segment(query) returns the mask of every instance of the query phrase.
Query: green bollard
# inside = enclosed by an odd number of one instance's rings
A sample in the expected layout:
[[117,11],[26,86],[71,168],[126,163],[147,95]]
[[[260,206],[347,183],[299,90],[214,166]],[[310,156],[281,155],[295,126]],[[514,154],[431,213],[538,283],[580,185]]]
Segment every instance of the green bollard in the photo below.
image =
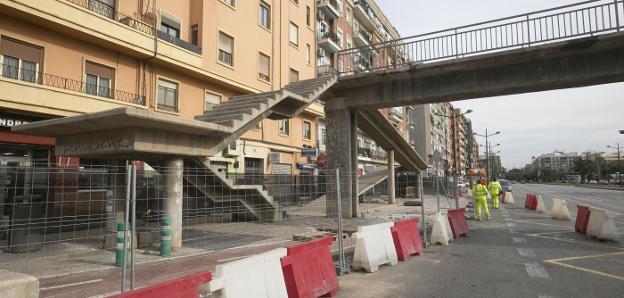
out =
[[162,224],[160,235],[161,233],[160,250],[160,255],[163,256],[170,256],[171,254],[171,219],[166,216],[161,219],[161,226]]
[[124,264],[125,253],[124,250],[124,244],[125,224],[123,223],[117,223],[117,227],[116,248],[116,266],[123,266]]

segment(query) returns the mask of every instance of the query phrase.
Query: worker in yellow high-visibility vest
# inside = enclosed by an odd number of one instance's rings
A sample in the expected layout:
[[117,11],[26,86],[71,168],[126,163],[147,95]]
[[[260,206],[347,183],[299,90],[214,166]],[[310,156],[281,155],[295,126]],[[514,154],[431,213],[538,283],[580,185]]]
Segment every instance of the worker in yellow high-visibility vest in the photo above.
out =
[[486,186],[487,184],[486,179],[481,179],[479,183],[478,183],[473,187],[472,192],[475,198],[475,209],[478,222],[481,221],[481,209],[484,208],[485,215],[488,221],[490,221],[490,216],[487,201],[488,190]]
[[497,179],[498,178],[494,178],[492,182],[488,185],[488,190],[491,194],[492,206],[495,210],[499,208],[499,196],[502,189],[502,187],[500,183]]

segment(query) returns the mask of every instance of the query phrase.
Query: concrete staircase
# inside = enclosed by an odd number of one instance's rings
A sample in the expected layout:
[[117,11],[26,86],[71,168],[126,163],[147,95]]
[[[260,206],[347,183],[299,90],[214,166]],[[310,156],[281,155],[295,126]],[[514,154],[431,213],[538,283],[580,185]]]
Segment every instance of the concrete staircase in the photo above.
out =
[[184,178],[187,183],[213,202],[214,206],[223,210],[223,213],[232,213],[237,219],[246,221],[250,220],[271,221],[281,220],[282,216],[281,210],[270,194],[260,185],[237,185],[223,173],[218,172],[211,167],[208,159],[204,158],[192,158],[185,161],[184,174]]
[[334,76],[323,77],[292,83],[279,90],[270,92],[256,94],[242,95],[232,97],[226,102],[220,105],[215,106],[212,110],[194,118],[198,120],[217,124],[233,128],[233,133],[222,138],[216,145],[212,151],[219,152],[232,142],[237,139],[248,130],[257,125],[266,118],[275,120],[291,118],[300,114],[326,90],[332,86],[338,79]]
[[[195,117],[197,120],[214,123],[232,128],[232,133],[221,137],[216,143],[212,151],[216,153],[222,150],[251,128],[257,125],[266,118],[275,120],[291,118],[300,114],[326,90],[332,86],[338,79],[334,76],[326,76],[292,83],[277,91],[255,94],[234,96],[228,101],[201,115]],[[194,158],[185,162],[185,178],[187,182],[216,204],[226,207],[234,212],[239,218],[266,221],[280,220],[283,212],[270,194],[260,185],[239,185],[213,169],[206,158]]]

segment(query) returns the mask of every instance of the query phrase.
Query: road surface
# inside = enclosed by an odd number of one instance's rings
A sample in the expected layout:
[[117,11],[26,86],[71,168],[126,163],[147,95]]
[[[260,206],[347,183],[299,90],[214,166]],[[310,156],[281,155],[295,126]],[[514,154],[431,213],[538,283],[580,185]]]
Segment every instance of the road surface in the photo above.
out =
[[552,220],[548,214],[541,214],[523,208],[526,193],[541,193],[549,211],[554,197],[568,200],[571,212],[575,215],[575,204],[580,203],[610,210],[616,215],[616,224],[620,233],[624,233],[624,192],[620,191],[545,185],[514,184],[515,205],[505,205],[499,210],[493,210],[493,222],[488,224],[471,222],[471,231],[467,237],[457,239],[448,246],[432,246],[427,249],[424,256],[413,257],[407,262],[391,267],[383,267],[376,273],[366,273],[356,272],[341,278],[341,291],[339,297],[624,297],[624,244],[613,242],[602,242],[574,232],[574,221]]

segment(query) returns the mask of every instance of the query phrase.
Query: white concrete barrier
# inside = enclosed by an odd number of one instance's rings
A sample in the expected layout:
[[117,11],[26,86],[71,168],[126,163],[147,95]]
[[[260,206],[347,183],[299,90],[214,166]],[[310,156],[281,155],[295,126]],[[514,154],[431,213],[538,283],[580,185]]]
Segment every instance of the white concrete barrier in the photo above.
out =
[[541,195],[537,195],[537,204],[536,211],[540,213],[542,213],[546,212],[546,208],[543,200]]
[[279,248],[270,251],[223,264],[217,265],[213,279],[209,284],[210,293],[219,292],[220,297],[235,298],[260,297],[275,298],[288,297],[281,265],[280,258],[287,255],[287,250],[284,248]]
[[398,264],[398,259],[391,232],[390,228],[395,224],[392,222],[358,227],[358,232],[353,234],[352,238],[356,239],[356,244],[353,261],[352,265],[353,269],[363,269],[369,272],[374,272],[378,271],[380,265],[388,264],[393,265]]
[[430,241],[433,245],[438,243],[442,245],[448,245],[451,240],[453,239],[452,232],[450,229],[450,225],[448,221],[448,217],[441,212],[439,212],[434,215],[431,218],[433,222],[433,226],[431,234]]
[[515,203],[512,192],[506,192],[505,197],[505,204],[513,204]]
[[39,282],[37,278],[25,274],[8,271],[4,270],[0,270],[0,297],[13,298],[34,298],[39,297]]
[[567,206],[567,204],[566,200],[558,199],[557,198],[553,198],[552,218],[554,219],[565,220],[571,220],[571,215]]
[[615,241],[619,241],[619,236],[615,225],[612,217],[607,211],[603,209],[593,208],[590,207],[590,215],[588,224],[587,229],[587,235],[595,237],[598,239]]
[[452,238],[448,241],[452,241],[453,240],[453,236],[452,229],[450,225],[450,222],[448,218],[448,212],[446,211],[442,211],[439,213],[441,213],[444,220],[446,226],[447,232],[451,237]]

